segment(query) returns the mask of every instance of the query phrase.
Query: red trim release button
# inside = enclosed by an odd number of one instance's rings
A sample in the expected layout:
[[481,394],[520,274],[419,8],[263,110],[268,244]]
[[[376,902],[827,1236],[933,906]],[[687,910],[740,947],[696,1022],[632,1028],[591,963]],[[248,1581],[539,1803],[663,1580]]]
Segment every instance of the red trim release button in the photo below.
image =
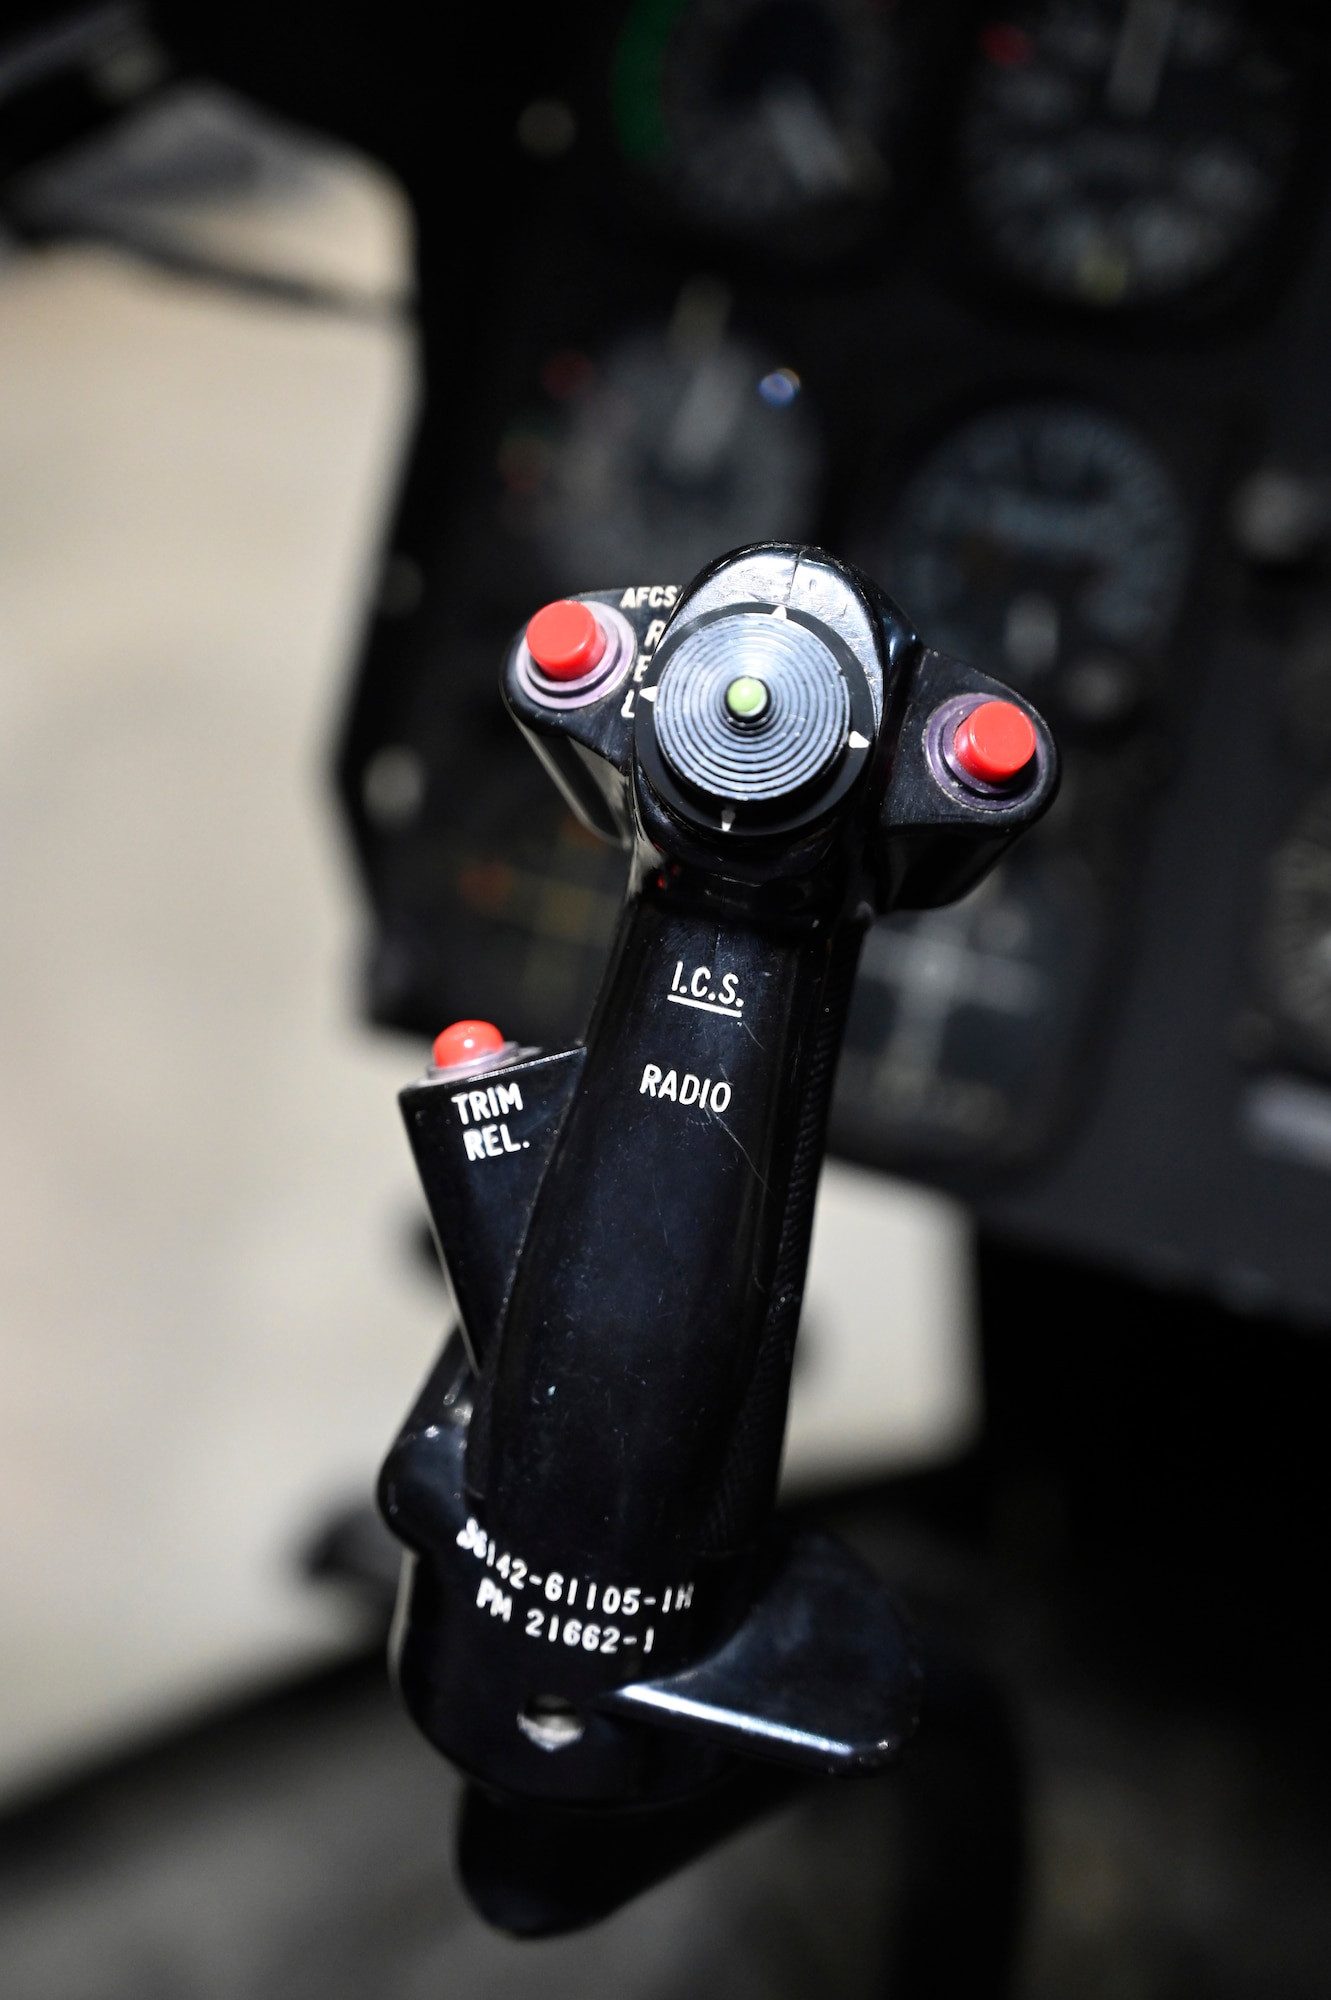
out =
[[530,620],[526,632],[527,648],[537,667],[550,678],[561,682],[582,678],[596,667],[605,652],[606,636],[589,605],[564,599],[547,605]]
[[433,1045],[433,1063],[436,1068],[445,1069],[472,1062],[500,1051],[505,1045],[505,1037],[493,1023],[475,1020],[462,1020],[452,1024],[439,1034]]
[[953,756],[962,769],[972,777],[988,784],[1008,784],[1026,770],[1035,754],[1037,746],[1036,732],[1027,715],[1013,703],[991,699],[980,704],[959,724],[953,742]]

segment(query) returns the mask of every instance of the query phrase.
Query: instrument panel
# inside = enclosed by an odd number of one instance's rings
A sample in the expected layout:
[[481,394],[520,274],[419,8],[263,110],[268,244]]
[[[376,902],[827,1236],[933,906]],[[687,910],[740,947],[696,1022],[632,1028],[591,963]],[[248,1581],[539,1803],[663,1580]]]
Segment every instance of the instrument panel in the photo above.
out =
[[548,55],[510,141],[521,166],[497,264],[502,280],[460,371],[457,321],[435,349],[426,305],[427,407],[342,741],[339,775],[375,917],[364,990],[373,1019],[421,1033],[456,1015],[492,1015],[521,1040],[548,1042],[580,1033],[615,925],[624,871],[554,804],[497,702],[495,662],[531,607],[568,590],[679,585],[723,549],[763,537],[816,540],[884,582],[928,642],[1004,679],[1037,701],[1057,732],[1067,776],[1050,819],[963,905],[876,924],[866,944],[836,1096],[832,1144],[849,1156],[962,1190],[993,1229],[1331,1321],[1331,1249],[1306,1222],[1331,1173],[1331,415],[1320,358],[1331,338],[1331,187],[1323,135],[1331,41],[1303,10],[1222,0],[1026,0],[1007,9],[864,0],[626,0],[589,13],[578,38]]

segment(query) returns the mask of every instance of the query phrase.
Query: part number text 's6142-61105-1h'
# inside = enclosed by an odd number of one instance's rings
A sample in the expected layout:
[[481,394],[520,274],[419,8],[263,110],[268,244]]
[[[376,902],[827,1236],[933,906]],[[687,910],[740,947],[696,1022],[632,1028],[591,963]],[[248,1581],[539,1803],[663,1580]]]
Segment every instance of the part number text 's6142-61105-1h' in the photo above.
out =
[[[604,1654],[641,1646],[644,1655],[653,1651],[656,1625],[645,1620],[679,1616],[691,1610],[694,1588],[692,1581],[651,1590],[641,1585],[622,1585],[552,1569],[535,1572],[527,1560],[501,1549],[472,1516],[456,1537],[457,1544],[486,1566],[476,1596],[476,1607],[508,1625],[512,1620],[515,1592],[525,1597],[529,1590],[546,1604],[519,1608],[525,1620],[524,1636]],[[634,1629],[626,1629],[625,1621],[634,1621]],[[641,1615],[645,1629],[636,1626]]]

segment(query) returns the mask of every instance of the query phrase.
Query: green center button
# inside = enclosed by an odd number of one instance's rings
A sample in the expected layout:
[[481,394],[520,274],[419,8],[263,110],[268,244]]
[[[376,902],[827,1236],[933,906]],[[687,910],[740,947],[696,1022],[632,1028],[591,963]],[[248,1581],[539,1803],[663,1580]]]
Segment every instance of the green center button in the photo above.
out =
[[724,699],[727,712],[735,719],[744,722],[753,722],[762,717],[769,707],[771,698],[768,687],[756,677],[744,675],[732,681],[726,689]]

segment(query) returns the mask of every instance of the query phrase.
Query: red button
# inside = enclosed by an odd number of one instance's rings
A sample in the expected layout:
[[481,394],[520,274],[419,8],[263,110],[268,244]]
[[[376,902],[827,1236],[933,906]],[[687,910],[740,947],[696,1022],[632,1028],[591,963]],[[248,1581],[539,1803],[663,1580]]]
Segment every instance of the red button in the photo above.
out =
[[463,1020],[451,1024],[436,1039],[433,1046],[433,1062],[435,1067],[445,1070],[502,1051],[506,1038],[493,1023],[475,1020]]
[[953,754],[958,764],[971,776],[986,783],[999,784],[1010,782],[1027,768],[1036,752],[1037,734],[1027,715],[1013,703],[991,699],[978,705],[958,726],[953,743]]
[[599,663],[607,646],[605,634],[589,606],[579,602],[564,600],[547,605],[530,620],[526,632],[526,644],[533,660],[544,674],[555,680],[569,681],[583,677]]

